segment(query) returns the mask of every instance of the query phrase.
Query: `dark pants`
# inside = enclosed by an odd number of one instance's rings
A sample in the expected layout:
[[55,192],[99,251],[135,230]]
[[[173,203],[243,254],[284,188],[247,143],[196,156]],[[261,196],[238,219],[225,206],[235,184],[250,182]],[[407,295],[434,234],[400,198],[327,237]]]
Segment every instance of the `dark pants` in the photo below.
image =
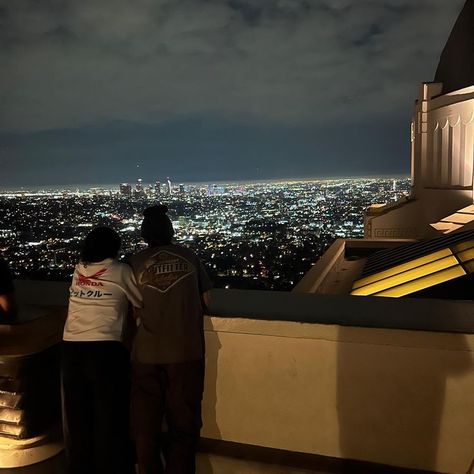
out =
[[134,472],[133,458],[129,433],[129,397],[130,389],[129,378],[130,368],[128,351],[121,343],[112,341],[102,341],[98,342],[63,342],[62,373],[63,420],[66,454],[70,474],[130,474]]
[[[137,452],[140,474],[193,474],[195,470],[195,454],[201,427],[201,404],[204,381],[204,360],[175,364],[145,364],[134,362],[132,368],[132,398],[131,409],[132,431]],[[168,428],[165,447],[162,442],[162,423],[165,417]],[[163,471],[161,456],[162,450],[166,467]]]

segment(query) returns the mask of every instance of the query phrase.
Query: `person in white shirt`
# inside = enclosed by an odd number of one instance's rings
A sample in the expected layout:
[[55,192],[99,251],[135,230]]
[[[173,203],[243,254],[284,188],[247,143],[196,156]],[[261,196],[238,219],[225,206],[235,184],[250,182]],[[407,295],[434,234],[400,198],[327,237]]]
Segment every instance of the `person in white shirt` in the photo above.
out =
[[119,235],[112,229],[105,227],[97,227],[88,234],[83,244],[80,263],[76,265],[70,289],[68,314],[63,335],[62,379],[63,423],[67,462],[70,474],[98,473],[130,474],[135,472],[129,436],[129,395],[130,390],[129,373],[129,352],[124,343],[131,309],[141,307],[141,296],[136,284],[134,274],[129,266],[116,260],[121,243]]

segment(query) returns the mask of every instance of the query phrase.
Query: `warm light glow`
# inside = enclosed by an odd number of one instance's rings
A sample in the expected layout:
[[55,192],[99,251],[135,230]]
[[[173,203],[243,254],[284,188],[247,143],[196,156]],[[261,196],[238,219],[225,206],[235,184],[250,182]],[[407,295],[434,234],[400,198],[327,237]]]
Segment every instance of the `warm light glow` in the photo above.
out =
[[455,231],[463,227],[463,225],[446,222],[439,222],[434,224],[430,224],[434,229],[445,234],[447,234]]
[[460,224],[464,225],[473,221],[474,221],[474,214],[469,214],[457,212],[457,213],[451,215],[443,219],[443,221],[446,221],[451,222],[456,224]]
[[474,204],[469,206],[468,206],[458,211],[458,212],[463,213],[470,213],[474,214]]
[[474,221],[474,205],[470,205],[444,218],[438,222],[430,224],[434,229],[446,234],[453,232]]

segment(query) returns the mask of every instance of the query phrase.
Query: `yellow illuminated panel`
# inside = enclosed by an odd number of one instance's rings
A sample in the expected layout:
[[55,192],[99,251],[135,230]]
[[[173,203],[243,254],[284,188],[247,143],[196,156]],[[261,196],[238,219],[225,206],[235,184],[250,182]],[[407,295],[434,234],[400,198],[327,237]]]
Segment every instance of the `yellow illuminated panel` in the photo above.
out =
[[353,286],[353,290],[365,286],[369,284],[398,274],[435,261],[452,255],[452,251],[448,248],[433,253],[396,266],[370,276],[361,279],[355,282]]
[[405,296],[465,275],[469,273],[474,273],[474,239],[454,245],[451,249],[447,248],[396,266],[361,279],[355,282],[351,294],[359,296],[374,296],[397,297]]
[[366,296],[374,294],[379,292],[434,273],[455,266],[459,265],[458,260],[452,255],[404,272],[378,281],[352,291],[352,295]]
[[460,265],[447,269],[403,284],[378,293],[372,296],[394,297],[395,298],[405,296],[448,281],[465,275],[466,273]]

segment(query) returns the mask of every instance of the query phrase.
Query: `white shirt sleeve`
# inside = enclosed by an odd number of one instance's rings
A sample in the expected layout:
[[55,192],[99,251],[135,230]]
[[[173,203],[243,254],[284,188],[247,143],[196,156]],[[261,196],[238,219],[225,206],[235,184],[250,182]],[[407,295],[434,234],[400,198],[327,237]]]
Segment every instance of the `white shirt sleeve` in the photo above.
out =
[[143,305],[142,300],[142,296],[137,284],[135,276],[131,267],[127,264],[123,264],[122,279],[123,277],[123,287],[126,295],[131,304],[136,308],[141,308]]

